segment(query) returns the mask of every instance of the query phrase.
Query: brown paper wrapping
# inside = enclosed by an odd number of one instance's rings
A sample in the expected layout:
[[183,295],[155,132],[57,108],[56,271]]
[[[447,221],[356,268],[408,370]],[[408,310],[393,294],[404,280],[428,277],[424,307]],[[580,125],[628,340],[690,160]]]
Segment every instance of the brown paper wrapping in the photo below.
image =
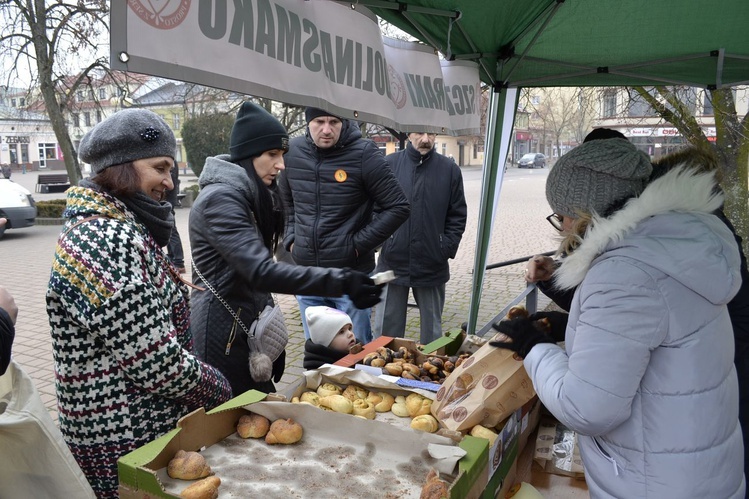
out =
[[444,427],[455,431],[467,430],[478,424],[490,428],[495,426],[536,395],[535,391],[522,362],[514,359],[512,351],[491,346],[487,343],[468,358],[446,378],[436,396],[431,411]]

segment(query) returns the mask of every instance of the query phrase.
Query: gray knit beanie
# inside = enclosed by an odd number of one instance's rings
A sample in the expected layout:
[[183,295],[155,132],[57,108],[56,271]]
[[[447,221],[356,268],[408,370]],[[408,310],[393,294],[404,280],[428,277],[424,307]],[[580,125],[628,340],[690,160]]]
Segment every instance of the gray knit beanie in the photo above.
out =
[[118,165],[145,158],[165,156],[174,158],[176,154],[176,142],[174,134],[164,120],[154,112],[144,109],[135,109],[131,108],[118,111],[101,122],[83,136],[79,146],[79,156],[82,161],[90,164],[94,173],[98,174],[110,166]]
[[648,155],[638,149],[626,139],[613,138],[587,142],[575,148],[560,158],[553,167],[548,176],[546,186],[546,197],[554,213],[576,218],[579,212],[603,214],[618,201],[637,196],[642,193],[652,171],[652,166]]

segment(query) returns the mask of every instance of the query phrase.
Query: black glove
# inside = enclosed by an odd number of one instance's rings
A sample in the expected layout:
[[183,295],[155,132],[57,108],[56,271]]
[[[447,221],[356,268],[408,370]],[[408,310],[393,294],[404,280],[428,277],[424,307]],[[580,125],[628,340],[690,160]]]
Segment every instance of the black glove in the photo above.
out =
[[380,302],[380,295],[384,285],[376,285],[372,279],[366,274],[358,271],[347,269],[344,286],[344,292],[349,296],[356,308],[361,309],[365,309],[370,308]]
[[553,338],[555,342],[560,342],[565,340],[565,334],[569,318],[568,313],[556,311],[549,311],[547,312],[538,312],[529,316],[530,320],[534,321],[542,319],[546,319],[550,327],[548,334]]
[[493,324],[493,328],[509,337],[513,341],[491,341],[490,346],[512,350],[517,353],[519,357],[524,358],[536,344],[543,343],[555,343],[551,337],[543,332],[528,318],[521,317],[511,320],[503,321]]
[[283,350],[277,359],[273,363],[272,377],[274,382],[277,383],[280,381],[284,373],[285,369],[286,352],[287,351]]

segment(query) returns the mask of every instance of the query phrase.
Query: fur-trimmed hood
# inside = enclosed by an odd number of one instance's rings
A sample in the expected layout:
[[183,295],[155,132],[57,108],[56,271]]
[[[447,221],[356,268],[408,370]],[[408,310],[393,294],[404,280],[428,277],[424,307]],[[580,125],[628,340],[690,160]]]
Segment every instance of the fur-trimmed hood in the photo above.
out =
[[[718,189],[714,173],[698,171],[681,164],[649,184],[640,196],[627,202],[625,206],[607,218],[594,215],[592,223],[582,242],[562,263],[554,277],[555,288],[570,289],[580,284],[597,259],[621,255],[641,261],[663,272],[714,303],[726,303],[735,293],[740,285],[739,258],[735,240],[726,225],[711,214],[722,207],[724,196]],[[732,282],[730,293],[726,295],[726,282]],[[679,254],[673,254],[674,248],[678,248]]]

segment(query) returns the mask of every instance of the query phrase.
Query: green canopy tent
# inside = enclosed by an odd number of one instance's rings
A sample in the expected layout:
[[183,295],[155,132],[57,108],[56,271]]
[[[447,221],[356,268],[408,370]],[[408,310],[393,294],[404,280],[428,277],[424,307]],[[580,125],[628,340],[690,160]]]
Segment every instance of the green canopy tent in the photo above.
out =
[[519,88],[546,86],[626,86],[685,85],[710,89],[749,84],[749,2],[745,0],[707,1],[703,0],[471,0],[359,0],[351,6],[364,5],[387,21],[438,50],[448,59],[477,61],[483,82],[493,87],[488,114],[482,195],[476,250],[472,296],[468,321],[469,332],[475,332],[494,210],[501,183],[509,144]]

